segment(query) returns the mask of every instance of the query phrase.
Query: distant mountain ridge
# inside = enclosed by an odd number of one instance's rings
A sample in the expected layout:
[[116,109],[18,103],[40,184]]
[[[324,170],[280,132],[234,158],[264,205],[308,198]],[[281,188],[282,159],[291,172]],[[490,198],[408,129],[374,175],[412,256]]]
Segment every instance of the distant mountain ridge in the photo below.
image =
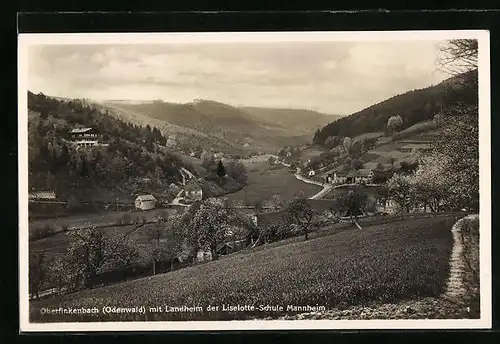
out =
[[228,142],[241,147],[249,146],[260,149],[273,149],[287,145],[297,145],[311,142],[312,136],[315,131],[340,116],[325,114],[310,110],[261,108],[257,107],[237,107],[216,101],[200,99],[195,99],[191,102],[182,104],[160,101],[147,101],[143,102],[115,100],[100,102],[106,106],[119,108],[125,111],[130,111],[155,120],[159,120],[172,125],[190,129]]

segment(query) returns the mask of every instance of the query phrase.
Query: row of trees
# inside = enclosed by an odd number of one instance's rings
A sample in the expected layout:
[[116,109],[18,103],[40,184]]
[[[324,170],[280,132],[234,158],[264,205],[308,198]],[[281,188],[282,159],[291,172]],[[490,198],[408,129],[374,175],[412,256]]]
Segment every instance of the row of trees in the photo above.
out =
[[[138,225],[122,236],[113,237],[106,235],[104,231],[94,226],[72,230],[68,232],[70,243],[64,258],[49,261],[43,251],[30,253],[30,260],[29,275],[30,291],[36,298],[41,288],[48,282],[59,290],[76,290],[82,288],[91,288],[94,284],[98,275],[105,271],[122,271],[124,280],[131,265],[137,265],[139,260],[151,262],[152,274],[156,273],[157,262],[180,260],[192,263],[196,260],[197,255],[200,250],[209,250],[214,260],[218,259],[218,253],[222,244],[227,241],[245,240],[251,233],[257,231],[252,221],[228,206],[224,199],[216,198],[210,198],[204,201],[195,203],[182,213],[175,213],[170,216],[159,215],[155,219],[154,223],[149,229],[142,224]],[[138,251],[137,244],[129,239],[129,234],[137,230],[145,230],[149,239],[148,248],[145,254]]]

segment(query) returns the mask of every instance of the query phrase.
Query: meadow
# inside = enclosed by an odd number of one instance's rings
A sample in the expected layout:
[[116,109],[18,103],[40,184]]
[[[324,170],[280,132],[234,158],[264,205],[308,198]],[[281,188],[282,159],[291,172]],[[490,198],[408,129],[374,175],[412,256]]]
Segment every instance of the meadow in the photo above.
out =
[[[291,312],[281,311],[246,311],[240,312],[222,311],[223,305],[252,305],[258,309],[259,305],[273,305],[324,306],[327,310],[342,309],[362,305],[372,305],[437,296],[445,290],[449,269],[449,259],[453,242],[450,230],[455,216],[439,216],[434,218],[416,218],[379,225],[366,225],[363,230],[350,229],[305,241],[296,241],[283,245],[232,254],[218,260],[164,274],[80,292],[59,297],[30,303],[30,318],[32,322],[81,321],[238,320],[281,316]],[[202,312],[161,312],[103,314],[103,306],[130,307],[180,306],[202,306]],[[101,313],[92,315],[40,315],[40,309],[44,307],[52,308],[63,307],[97,307]],[[207,305],[219,305],[219,311],[206,312]]]
[[301,181],[297,180],[294,174],[290,173],[287,167],[280,165],[271,166],[265,162],[251,164],[247,168],[248,172],[247,187],[239,191],[225,196],[229,201],[245,202],[245,198],[248,205],[258,200],[267,201],[275,194],[279,194],[282,201],[287,201],[302,194],[307,197],[314,195],[321,190],[321,187],[312,184],[308,184]]
[[33,220],[29,222],[29,231],[31,232],[49,226],[56,232],[61,231],[65,228],[78,227],[82,227],[91,224],[99,227],[104,226],[111,226],[116,224],[126,217],[132,220],[137,220],[141,221],[145,220],[148,222],[153,220],[158,214],[169,214],[174,210],[169,208],[159,208],[145,211],[111,211],[96,213],[83,214],[52,218]]

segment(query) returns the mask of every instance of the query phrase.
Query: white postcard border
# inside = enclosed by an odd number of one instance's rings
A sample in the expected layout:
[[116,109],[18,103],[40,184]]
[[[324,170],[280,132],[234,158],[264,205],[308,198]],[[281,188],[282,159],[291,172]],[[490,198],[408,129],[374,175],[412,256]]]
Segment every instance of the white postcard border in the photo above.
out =
[[[22,33],[18,35],[18,106],[19,222],[19,319],[21,332],[124,331],[191,331],[276,330],[363,329],[485,329],[492,327],[491,242],[491,162],[490,119],[490,66],[489,31],[483,30],[418,30],[414,31],[347,31],[325,32],[221,32],[187,33],[82,33],[60,34],[26,34]],[[379,41],[442,40],[461,39],[477,39],[479,44],[478,60],[479,80],[479,108],[480,218],[480,319],[368,320],[288,320],[207,321],[135,322],[29,323],[28,250],[28,191],[27,112],[28,47],[34,45],[103,44],[138,44],[191,43],[268,42],[280,42]]]

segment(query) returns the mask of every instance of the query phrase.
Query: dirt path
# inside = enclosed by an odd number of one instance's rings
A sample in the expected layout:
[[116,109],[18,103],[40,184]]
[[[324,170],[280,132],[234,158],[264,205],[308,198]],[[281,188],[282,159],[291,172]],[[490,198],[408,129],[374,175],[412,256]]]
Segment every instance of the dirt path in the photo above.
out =
[[308,198],[311,199],[319,199],[321,198],[330,191],[333,187],[333,185],[329,184],[323,184],[319,182],[311,180],[302,176],[299,174],[295,174],[295,177],[299,180],[306,183],[316,185],[322,187],[323,187],[323,189],[314,195]]

